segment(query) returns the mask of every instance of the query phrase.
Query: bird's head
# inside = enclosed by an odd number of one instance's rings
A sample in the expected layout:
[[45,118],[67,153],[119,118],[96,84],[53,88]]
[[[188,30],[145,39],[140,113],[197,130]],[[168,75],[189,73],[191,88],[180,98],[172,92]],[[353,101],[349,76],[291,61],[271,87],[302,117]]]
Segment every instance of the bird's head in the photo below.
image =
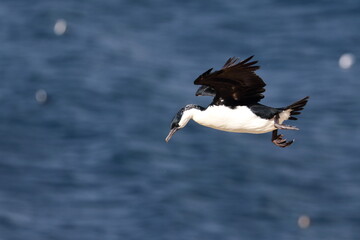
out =
[[200,106],[192,104],[189,104],[179,110],[171,122],[170,127],[170,131],[165,140],[167,143],[175,133],[177,131],[182,128],[186,126],[186,125],[192,118],[195,111],[196,110],[203,110],[204,108]]

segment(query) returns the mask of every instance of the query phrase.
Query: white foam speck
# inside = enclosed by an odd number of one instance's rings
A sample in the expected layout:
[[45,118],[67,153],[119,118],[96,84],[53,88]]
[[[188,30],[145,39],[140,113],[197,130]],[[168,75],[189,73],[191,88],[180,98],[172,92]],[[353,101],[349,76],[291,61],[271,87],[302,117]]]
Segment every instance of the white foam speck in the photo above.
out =
[[348,69],[352,67],[352,66],[355,62],[355,56],[353,54],[349,53],[346,53],[342,55],[341,56],[339,59],[339,66],[343,69]]
[[54,27],[54,33],[59,36],[64,34],[67,28],[67,24],[65,20],[63,19],[58,19],[55,24]]
[[36,91],[35,96],[36,101],[40,104],[43,104],[47,102],[48,95],[46,91],[44,89],[40,89]]
[[306,215],[303,215],[299,217],[298,220],[298,225],[300,228],[305,229],[309,227],[311,223],[310,217]]

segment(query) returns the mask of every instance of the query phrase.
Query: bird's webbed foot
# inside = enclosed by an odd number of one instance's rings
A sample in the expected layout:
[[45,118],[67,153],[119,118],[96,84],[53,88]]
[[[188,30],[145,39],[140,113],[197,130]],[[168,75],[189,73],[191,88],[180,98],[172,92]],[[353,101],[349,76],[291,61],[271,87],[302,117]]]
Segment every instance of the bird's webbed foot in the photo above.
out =
[[274,130],[272,134],[272,141],[276,146],[284,148],[291,145],[294,141],[295,140],[288,141],[282,137],[285,137],[282,134],[278,135],[277,132],[277,130]]

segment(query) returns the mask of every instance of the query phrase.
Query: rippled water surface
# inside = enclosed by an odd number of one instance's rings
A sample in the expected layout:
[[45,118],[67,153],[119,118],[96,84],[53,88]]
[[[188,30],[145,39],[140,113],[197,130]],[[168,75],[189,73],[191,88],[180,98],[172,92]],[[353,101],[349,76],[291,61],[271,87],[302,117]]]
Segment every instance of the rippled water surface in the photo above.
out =
[[[246,0],[176,1],[157,0],[153,1],[98,0],[84,1],[23,1],[1,0],[0,8],[0,239],[22,240],[27,239],[106,239],[199,240],[272,239],[358,239],[360,234],[360,99],[359,95],[360,79],[360,2],[355,0],[333,2],[321,1]],[[270,141],[271,134],[254,135],[220,132],[191,123],[175,135],[167,145],[164,140],[169,130],[169,122],[178,109],[191,102],[205,106],[212,100],[207,97],[196,97],[193,81],[198,75],[211,67],[219,68],[230,56],[247,57],[254,54],[262,68],[257,72],[267,83],[266,98],[261,102],[273,106],[285,106],[307,95],[312,97],[296,124],[301,131],[284,133],[288,139],[296,138],[295,144],[285,149],[276,148]]]

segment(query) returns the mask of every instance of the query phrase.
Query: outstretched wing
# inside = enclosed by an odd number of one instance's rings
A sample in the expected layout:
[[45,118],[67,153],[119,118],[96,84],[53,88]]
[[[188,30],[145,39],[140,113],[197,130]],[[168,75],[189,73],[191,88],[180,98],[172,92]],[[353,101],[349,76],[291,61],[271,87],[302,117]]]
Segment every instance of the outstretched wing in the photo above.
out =
[[194,82],[195,85],[201,85],[209,87],[215,91],[215,96],[212,103],[214,105],[223,105],[232,106],[253,104],[259,102],[264,97],[262,93],[265,91],[264,87],[266,85],[260,77],[255,74],[255,71],[260,67],[255,65],[258,61],[249,61],[254,57],[252,56],[240,62],[239,63],[238,58],[229,58],[222,69],[214,72],[210,69],[199,76]]

